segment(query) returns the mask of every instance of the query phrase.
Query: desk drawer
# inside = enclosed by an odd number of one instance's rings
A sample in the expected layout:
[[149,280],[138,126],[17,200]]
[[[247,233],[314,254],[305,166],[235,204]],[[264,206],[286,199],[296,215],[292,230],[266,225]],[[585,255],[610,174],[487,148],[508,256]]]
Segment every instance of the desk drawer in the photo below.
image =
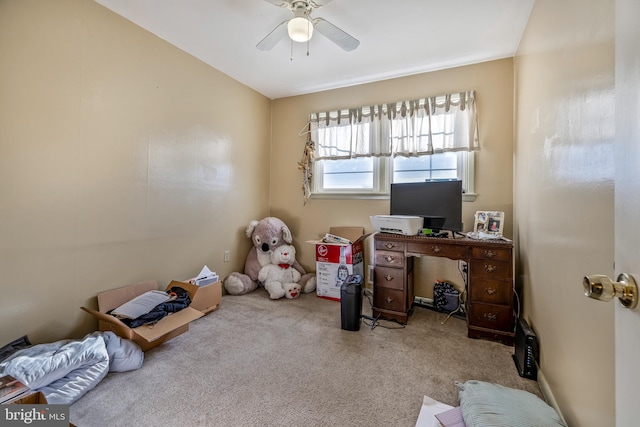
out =
[[375,266],[381,266],[396,267],[403,268],[405,263],[405,258],[403,253],[389,251],[377,250],[375,253]]
[[376,287],[380,287],[403,290],[404,269],[396,268],[380,267],[376,266],[374,270],[374,282]]
[[400,312],[407,312],[407,307],[403,290],[392,289],[376,286],[374,290],[374,308]]
[[453,259],[466,259],[468,255],[468,247],[455,245],[448,245],[437,242],[429,242],[425,238],[425,241],[419,242],[407,242],[407,252],[410,253],[420,254],[430,256],[447,257]]
[[390,241],[384,241],[376,240],[375,243],[375,249],[377,250],[390,251],[395,251],[404,252],[404,243],[400,242]]
[[479,276],[486,276],[496,278],[507,278],[511,277],[511,262],[507,261],[481,260],[477,259],[472,259],[470,265],[470,273],[472,277]]
[[506,306],[471,302],[469,305],[468,321],[469,325],[502,331],[513,331],[514,322],[513,314],[511,306]]
[[512,291],[512,285],[511,281],[502,279],[500,280],[477,276],[478,277],[473,277],[469,289],[469,299],[473,301],[483,302],[493,304],[511,305],[513,296]]
[[511,249],[491,248],[486,248],[472,247],[472,258],[484,259],[488,260],[509,261],[511,260]]

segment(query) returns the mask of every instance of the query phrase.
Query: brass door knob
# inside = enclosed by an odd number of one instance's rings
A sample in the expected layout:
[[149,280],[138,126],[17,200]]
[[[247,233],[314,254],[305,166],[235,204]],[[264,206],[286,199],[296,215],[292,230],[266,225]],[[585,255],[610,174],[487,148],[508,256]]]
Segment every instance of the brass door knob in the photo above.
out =
[[610,301],[614,296],[617,297],[622,305],[627,308],[635,308],[637,304],[637,298],[638,290],[636,282],[632,276],[622,273],[617,277],[617,282],[613,282],[610,278],[604,275],[591,275],[583,277],[584,296],[602,301]]

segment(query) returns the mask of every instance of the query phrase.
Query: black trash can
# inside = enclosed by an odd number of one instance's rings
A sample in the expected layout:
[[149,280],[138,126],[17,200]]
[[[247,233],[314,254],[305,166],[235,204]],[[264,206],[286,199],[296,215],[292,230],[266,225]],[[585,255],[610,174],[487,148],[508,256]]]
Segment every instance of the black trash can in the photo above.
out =
[[341,327],[343,330],[354,331],[358,331],[360,328],[360,321],[362,306],[362,295],[363,291],[362,284],[363,280],[361,275],[349,275],[341,287]]

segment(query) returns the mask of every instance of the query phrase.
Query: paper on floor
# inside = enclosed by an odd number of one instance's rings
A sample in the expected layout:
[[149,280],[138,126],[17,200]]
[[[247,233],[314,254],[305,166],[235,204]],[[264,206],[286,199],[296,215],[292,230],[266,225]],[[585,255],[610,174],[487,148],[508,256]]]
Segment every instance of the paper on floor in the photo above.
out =
[[435,416],[435,415],[443,412],[453,408],[452,406],[442,403],[431,398],[427,396],[424,396],[422,405],[417,422],[416,423],[416,427],[440,427],[441,425]]

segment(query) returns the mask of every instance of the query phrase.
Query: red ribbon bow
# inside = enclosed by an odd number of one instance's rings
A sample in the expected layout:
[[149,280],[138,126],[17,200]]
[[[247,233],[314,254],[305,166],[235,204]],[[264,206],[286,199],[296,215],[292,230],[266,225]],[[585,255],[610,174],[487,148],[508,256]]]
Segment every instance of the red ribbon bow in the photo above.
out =
[[283,264],[278,264],[278,266],[284,269],[288,269],[290,266],[290,264],[282,263]]

